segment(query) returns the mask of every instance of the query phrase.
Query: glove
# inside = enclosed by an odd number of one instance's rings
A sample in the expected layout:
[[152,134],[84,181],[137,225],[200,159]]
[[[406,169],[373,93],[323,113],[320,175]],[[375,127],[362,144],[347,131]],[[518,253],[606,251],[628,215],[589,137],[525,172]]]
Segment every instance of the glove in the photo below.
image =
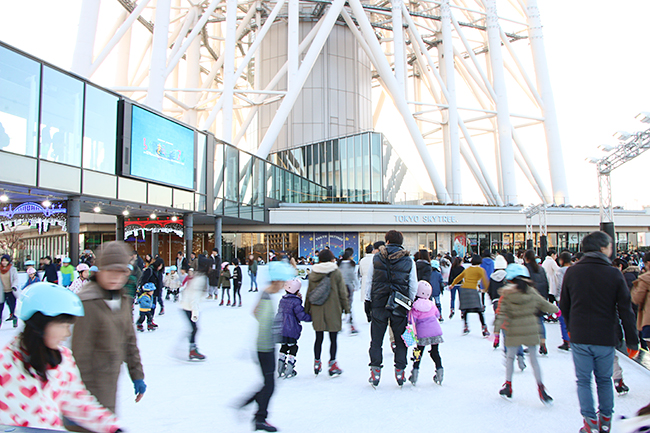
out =
[[198,322],[198,315],[197,313],[193,313],[191,316],[191,321],[195,323]]
[[548,296],[548,301],[551,303],[555,303],[556,301],[556,299],[554,295],[550,294]]
[[500,335],[498,334],[496,334],[494,338],[493,348],[496,349],[499,347],[500,341]]
[[147,387],[143,379],[137,379],[139,380],[134,380],[133,383],[136,395],[143,394],[146,392]]
[[366,300],[364,303],[364,311],[365,311],[368,322],[371,322],[372,318],[371,309],[371,302]]
[[628,346],[627,349],[628,357],[632,359],[633,359],[639,355],[639,351],[638,346]]

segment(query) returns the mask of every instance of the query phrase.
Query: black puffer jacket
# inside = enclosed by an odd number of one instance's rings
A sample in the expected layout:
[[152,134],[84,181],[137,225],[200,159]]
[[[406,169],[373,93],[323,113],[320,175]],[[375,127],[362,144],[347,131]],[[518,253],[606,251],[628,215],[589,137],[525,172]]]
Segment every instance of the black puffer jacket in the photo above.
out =
[[209,285],[215,287],[219,285],[219,280],[221,273],[221,266],[222,262],[220,256],[218,255],[214,257],[208,255],[207,259],[211,261],[210,270],[208,273],[208,281]]
[[536,273],[533,268],[534,267],[530,263],[526,263],[525,266],[529,270],[530,274],[530,278],[533,282],[535,287],[540,294],[544,299],[548,300],[549,290],[549,284],[546,275],[546,273],[542,267],[538,265],[538,270]]
[[417,278],[419,282],[423,280],[429,282],[431,281],[432,269],[432,265],[425,260],[417,260],[416,263]]
[[373,265],[374,269],[373,276],[371,294],[371,308],[385,308],[392,290],[398,291],[409,298],[409,291],[410,273],[413,266],[413,261],[409,256],[409,252],[400,245],[394,245],[390,244],[385,246],[381,246],[378,253],[373,256]]

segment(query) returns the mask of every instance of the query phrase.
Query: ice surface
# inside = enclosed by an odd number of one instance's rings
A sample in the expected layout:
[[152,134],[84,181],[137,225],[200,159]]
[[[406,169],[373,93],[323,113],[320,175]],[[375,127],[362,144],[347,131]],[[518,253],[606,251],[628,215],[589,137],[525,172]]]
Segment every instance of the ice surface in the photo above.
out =
[[[297,360],[298,377],[288,380],[276,380],[276,389],[271,401],[269,421],[283,432],[386,432],[399,430],[436,432],[578,432],[581,423],[571,355],[556,350],[561,343],[559,324],[547,325],[549,355],[540,359],[545,384],[555,403],[553,407],[545,407],[539,400],[532,372],[529,366],[522,374],[516,367],[513,382],[513,399],[510,403],[499,397],[498,392],[504,381],[503,350],[492,350],[492,340],[481,338],[478,316],[470,315],[471,334],[462,337],[462,322],[458,314],[442,324],[445,341],[440,348],[445,374],[442,387],[433,383],[434,365],[427,352],[421,364],[419,384],[414,388],[408,381],[400,391],[394,379],[393,359],[387,335],[384,345],[384,367],[380,386],[375,391],[368,383],[369,326],[366,321],[360,296],[356,293],[353,309],[359,334],[351,337],[347,325],[339,335],[338,363],[344,372],[340,377],[330,378],[325,372],[315,378],[312,370],[314,333],[310,324],[304,324]],[[255,342],[256,322],[251,314],[260,293],[248,293],[249,283],[245,280],[242,288],[243,308],[219,307],[217,301],[205,301],[202,305],[197,341],[199,348],[207,357],[206,362],[188,362],[187,321],[178,304],[166,301],[166,315],[154,318],[160,327],[157,331],[138,333],[138,342],[144,365],[148,389],[142,401],[136,404],[132,385],[125,369],[120,378],[117,412],[126,429],[132,432],[250,432],[254,404],[240,412],[231,408],[261,385],[261,374],[256,363]],[[630,415],[649,402],[650,372],[620,356],[625,382],[632,388],[628,395],[615,397],[617,415]],[[6,344],[16,332],[6,321],[0,330],[0,343]],[[443,316],[448,318],[450,297],[447,291],[443,296]],[[326,336],[323,351],[323,366],[325,371],[329,354],[329,343]],[[261,267],[259,276],[260,288],[264,287],[265,267]],[[492,324],[493,314],[488,306],[487,321]]]

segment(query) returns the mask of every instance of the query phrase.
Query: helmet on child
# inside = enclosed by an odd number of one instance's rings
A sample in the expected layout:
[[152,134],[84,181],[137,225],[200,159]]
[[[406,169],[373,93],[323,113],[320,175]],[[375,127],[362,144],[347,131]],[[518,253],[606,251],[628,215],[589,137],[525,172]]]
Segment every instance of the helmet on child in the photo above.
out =
[[62,263],[71,263],[71,259],[68,257],[66,257],[62,259]]
[[77,272],[82,273],[83,271],[87,271],[90,269],[88,265],[84,263],[80,263],[76,268]]
[[173,266],[170,266],[169,270],[172,271],[177,271],[177,267],[175,265],[171,265]]
[[84,309],[81,301],[77,295],[71,291],[61,286],[47,282],[38,282],[29,286],[22,294],[17,306],[16,314],[22,321],[28,321],[37,311],[48,317],[55,317],[64,314],[75,316],[84,316]]
[[296,279],[293,279],[286,281],[284,285],[284,290],[285,290],[289,293],[294,294],[300,291],[301,285],[302,285],[300,281]]
[[529,270],[523,265],[517,264],[509,264],[506,269],[506,273],[505,280],[513,280],[514,278],[521,277],[529,278],[530,276]]
[[416,296],[419,298],[428,299],[431,297],[432,291],[432,287],[430,283],[426,281],[422,280],[418,282],[418,283]]
[[98,267],[93,265],[93,267],[92,265],[89,269],[89,271],[93,272],[97,272],[99,271]]
[[34,268],[30,268],[25,272],[29,275],[32,275],[36,273],[36,269]]
[[433,259],[432,261],[431,259],[431,264],[432,268],[437,269],[439,272],[440,270],[440,263],[437,259]]
[[152,283],[150,282],[143,284],[143,290],[149,292],[154,291],[156,290],[156,286]]
[[28,260],[24,262],[24,265],[27,266],[35,266],[35,261],[33,260]]

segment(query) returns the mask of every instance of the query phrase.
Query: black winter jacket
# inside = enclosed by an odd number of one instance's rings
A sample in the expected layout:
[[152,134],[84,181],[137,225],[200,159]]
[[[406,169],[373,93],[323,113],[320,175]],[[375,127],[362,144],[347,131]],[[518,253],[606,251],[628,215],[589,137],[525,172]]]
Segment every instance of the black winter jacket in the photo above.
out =
[[409,298],[409,290],[410,274],[413,264],[413,260],[409,257],[409,252],[400,245],[388,245],[380,247],[379,252],[373,256],[373,265],[374,269],[372,282],[371,295],[371,308],[385,308],[392,290],[398,291]]
[[567,270],[563,280],[560,303],[560,307],[571,338],[571,343],[605,346],[618,346],[617,332],[619,317],[624,330],[627,346],[638,346],[638,337],[634,314],[631,307],[631,296],[623,275],[604,258],[587,255]]
[[533,282],[533,285],[544,299],[548,300],[549,290],[549,284],[547,278],[546,273],[542,267],[538,265],[538,271],[534,272],[532,264],[526,263],[525,265],[528,270],[530,274],[530,278]]
[[219,285],[219,280],[221,273],[221,266],[222,262],[220,256],[214,256],[216,257],[208,256],[207,259],[211,261],[210,270],[208,273],[208,282],[209,286],[213,286],[215,287]]
[[455,279],[455,278],[463,272],[465,268],[461,265],[455,268],[451,268],[449,276],[447,283],[447,285],[451,284]]
[[156,286],[156,291],[162,290],[163,284],[163,280],[162,271],[156,271],[151,267],[147,267],[144,271],[140,280],[140,286],[150,282]]
[[425,260],[416,260],[417,281],[423,281],[431,282],[432,268],[431,264]]

